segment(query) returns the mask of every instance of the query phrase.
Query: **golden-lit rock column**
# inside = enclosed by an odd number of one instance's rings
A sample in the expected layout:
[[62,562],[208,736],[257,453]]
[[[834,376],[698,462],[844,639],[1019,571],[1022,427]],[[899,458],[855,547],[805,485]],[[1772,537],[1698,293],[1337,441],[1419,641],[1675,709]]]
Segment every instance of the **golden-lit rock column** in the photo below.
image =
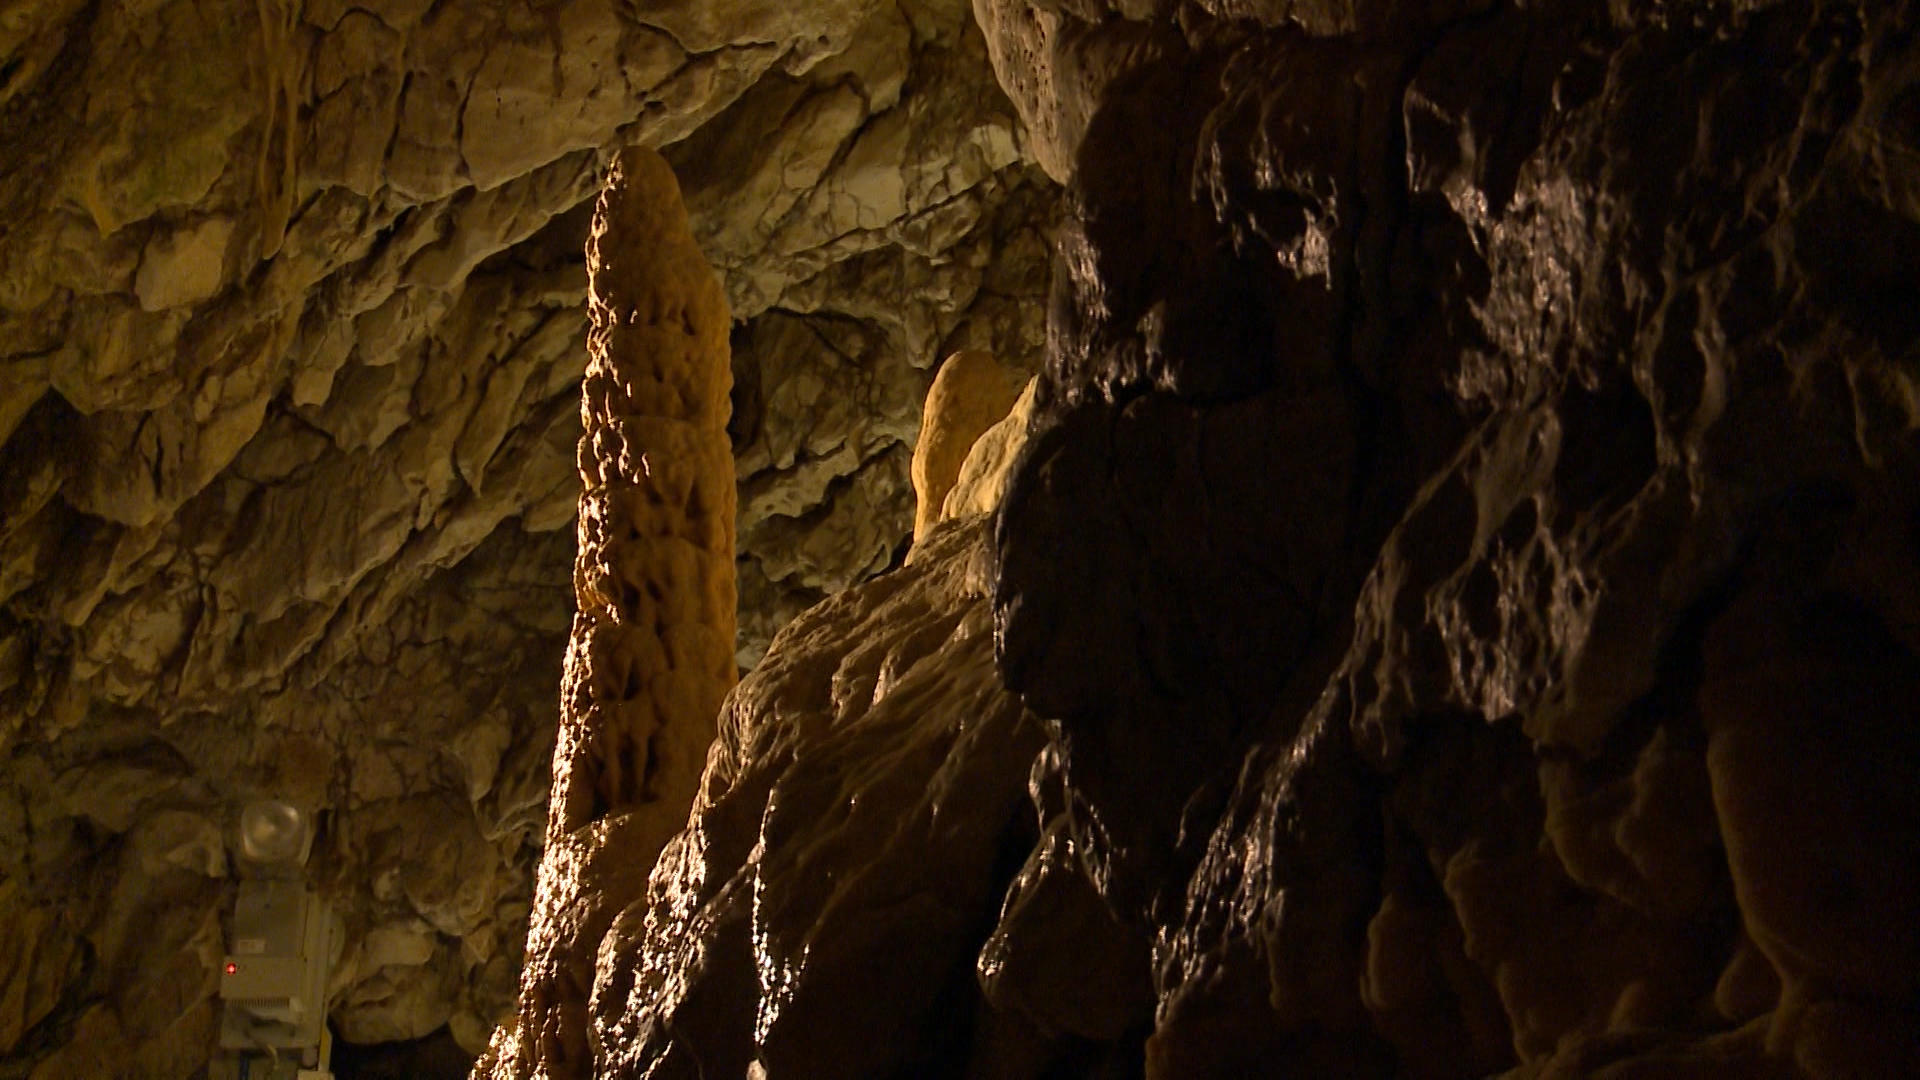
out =
[[971,449],[982,434],[1005,417],[1020,396],[1026,381],[1023,375],[1001,364],[991,353],[979,350],[964,350],[950,355],[937,371],[924,403],[921,428],[911,463],[911,476],[916,496],[915,541],[920,541],[943,517],[943,505],[957,481]]
[[676,180],[666,162],[652,150],[634,149],[617,159],[599,202],[587,248],[590,324],[579,463],[582,476],[575,583],[578,606],[566,660],[545,853],[540,867],[517,1018],[497,1033],[474,1075],[584,1077],[594,1073],[588,1009],[596,952],[615,915],[641,896],[658,849],[685,821],[722,700],[735,682],[734,464],[729,437],[729,311],[720,283],[694,242]]

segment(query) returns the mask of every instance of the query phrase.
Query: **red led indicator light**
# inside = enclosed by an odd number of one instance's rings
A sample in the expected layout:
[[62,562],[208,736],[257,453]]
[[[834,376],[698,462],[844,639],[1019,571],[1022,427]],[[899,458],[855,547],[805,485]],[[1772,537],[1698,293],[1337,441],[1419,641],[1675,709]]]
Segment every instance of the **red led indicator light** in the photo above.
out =
[[237,974],[238,966],[236,963],[230,961],[225,964],[225,974],[230,976]]

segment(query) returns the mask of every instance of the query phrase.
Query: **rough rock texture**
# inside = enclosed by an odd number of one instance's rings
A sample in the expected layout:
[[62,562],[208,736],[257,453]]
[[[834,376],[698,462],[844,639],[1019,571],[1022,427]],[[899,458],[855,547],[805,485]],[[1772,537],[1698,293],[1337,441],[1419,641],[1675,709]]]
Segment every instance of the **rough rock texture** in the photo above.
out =
[[1000,507],[1031,424],[1038,381],[1037,377],[1029,380],[1004,417],[983,432],[966,454],[952,487],[946,494],[940,514],[942,520],[990,514]]
[[[1920,727],[1920,247],[1920,29],[1908,2],[1596,3],[981,0],[996,66],[1067,192],[1044,370],[993,532],[992,609],[1000,675],[1041,722],[1044,737],[955,738],[1015,714],[983,668],[980,600],[968,599],[957,636],[914,598],[963,563],[970,525],[936,527],[903,570],[835,598],[790,628],[732,700],[694,813],[600,961],[594,1013],[606,1076],[1877,1077],[1920,1073]],[[1037,830],[1007,825],[1004,778],[1027,769]],[[959,792],[982,793],[971,815],[935,809]]]
[[726,424],[731,383],[728,310],[718,278],[695,244],[675,177],[658,153],[639,147],[616,158],[597,206],[588,244],[590,356],[583,384],[582,490],[574,582],[578,608],[569,642],[546,834],[528,937],[520,1005],[513,1022],[495,1036],[484,1067],[499,1075],[530,1075],[537,1059],[549,1076],[590,1076],[585,1010],[601,941],[615,916],[639,896],[647,867],[688,809],[722,700],[735,682],[734,472]]
[[1011,366],[1031,371],[1039,365],[1049,258],[1044,231],[1055,209],[1055,189],[1019,156],[1015,117],[994,82],[982,39],[963,2],[876,7],[843,55],[793,76],[773,70],[724,113],[666,152],[685,188],[701,250],[722,270],[736,317],[734,431],[740,480],[740,661],[751,667],[777,628],[819,599],[897,562],[912,525],[913,499],[909,468],[922,400],[940,358],[966,348],[987,350]]
[[[1077,1032],[1115,1035],[1100,1024],[1107,1001],[1053,1003],[1068,1025],[1048,1028],[995,1004],[997,996],[1072,989],[1067,983],[1032,988],[1020,959],[986,986],[978,971],[999,904],[1041,836],[1028,781],[1046,739],[1040,725],[1001,685],[993,651],[990,528],[985,513],[947,518],[921,505],[929,524],[903,568],[839,594],[790,623],[724,706],[688,827],[660,855],[645,894],[617,915],[601,941],[587,1015],[591,1057],[583,1061],[559,1040],[478,1064],[475,1076],[654,1076],[832,1075],[1007,1076],[1125,1061]],[[1039,912],[1032,931],[1048,934],[1060,912],[1094,927],[1112,926],[1095,893],[1085,890],[1025,901]],[[936,393],[926,402],[924,428],[951,431],[993,417],[980,400]],[[628,838],[610,833],[587,837],[586,852],[604,862],[643,868]],[[1027,417],[976,447],[1010,463]],[[998,398],[1005,375],[989,356],[975,355],[948,366],[991,378]],[[976,465],[979,499],[1006,470]],[[1143,982],[1148,958],[1140,947],[1122,973]],[[1065,831],[1054,821],[1046,849],[1057,852]]]
[[336,1033],[357,1043],[416,1039],[443,1027],[476,1052],[512,1000],[542,820],[568,617],[586,289],[582,247],[604,165],[625,145],[666,146],[733,307],[743,612],[738,654],[750,664],[785,617],[897,559],[913,523],[908,465],[921,395],[940,356],[974,346],[1031,369],[1038,361],[1051,193],[1029,164],[964,1],[650,4],[497,1],[96,4],[31,0],[0,15],[0,898],[0,1073],[95,1076],[106,1059],[186,1076],[204,1054],[208,958],[219,934],[203,917],[230,902],[224,839],[239,803],[261,794],[296,798],[322,815],[313,872],[348,918],[348,943],[333,993]]

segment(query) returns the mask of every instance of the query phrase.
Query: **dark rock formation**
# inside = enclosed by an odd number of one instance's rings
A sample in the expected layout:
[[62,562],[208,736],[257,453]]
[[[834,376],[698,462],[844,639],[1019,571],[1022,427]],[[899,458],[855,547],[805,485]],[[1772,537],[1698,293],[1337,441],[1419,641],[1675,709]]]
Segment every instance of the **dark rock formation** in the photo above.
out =
[[[1319,1075],[1904,1075],[1920,1065],[1914,910],[1920,883],[1920,731],[1913,726],[1920,661],[1920,321],[1906,293],[1920,268],[1914,28],[1907,4],[1478,7],[1426,21],[1274,4],[1186,16],[1184,41],[1142,57],[1126,22],[1077,30],[1081,57],[1110,42],[1131,66],[1105,80],[1078,147],[1038,429],[998,525],[997,623],[1008,683],[1046,716],[1085,871],[1116,911],[1154,938],[1158,1010],[1146,1068],[1154,1076]],[[1147,117],[1155,121],[1154,169],[1139,161]]]

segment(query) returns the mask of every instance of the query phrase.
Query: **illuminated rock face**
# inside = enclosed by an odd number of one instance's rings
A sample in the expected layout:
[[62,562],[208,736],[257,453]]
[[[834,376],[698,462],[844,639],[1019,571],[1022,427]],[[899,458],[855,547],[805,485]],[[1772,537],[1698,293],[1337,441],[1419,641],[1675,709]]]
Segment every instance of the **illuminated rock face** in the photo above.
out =
[[914,537],[921,540],[943,516],[946,503],[958,482],[967,459],[976,441],[990,428],[1003,420],[1022,390],[1022,380],[985,351],[971,350],[954,354],[941,365],[928,392],[912,463],[916,505]]
[[966,1],[652,4],[486,0],[88,5],[29,0],[0,17],[0,725],[0,907],[23,936],[0,934],[0,1060],[51,1075],[111,1076],[103,1061],[195,1064],[206,1053],[219,913],[232,902],[226,840],[237,808],[253,797],[292,798],[322,822],[309,870],[347,920],[331,1015],[343,1044],[413,1040],[444,1030],[438,1052],[476,1054],[514,1001],[546,806],[572,589],[587,285],[583,251],[596,192],[614,154],[633,144],[661,147],[682,177],[697,239],[719,271],[733,313],[741,660],[750,665],[791,615],[896,561],[913,528],[910,464],[922,394],[942,356],[977,347],[1030,371],[1038,365],[1053,190],[1024,154]]
[[999,1022],[979,992],[974,962],[1002,894],[1032,843],[1036,825],[1025,791],[1029,769],[1044,740],[1040,726],[1000,684],[993,660],[985,522],[979,518],[936,528],[910,566],[836,596],[790,624],[728,702],[689,827],[663,851],[644,902],[622,914],[601,955],[592,1008],[598,1076],[743,1076],[754,1062],[769,1075],[944,1075],[975,1053],[974,1043]]

